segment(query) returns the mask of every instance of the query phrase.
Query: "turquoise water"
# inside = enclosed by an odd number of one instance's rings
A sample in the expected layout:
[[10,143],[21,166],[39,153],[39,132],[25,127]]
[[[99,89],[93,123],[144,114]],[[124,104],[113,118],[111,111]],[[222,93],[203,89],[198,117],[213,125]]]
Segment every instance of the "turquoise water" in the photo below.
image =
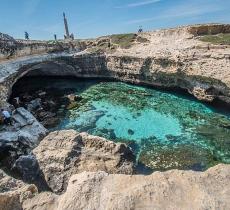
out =
[[[136,86],[118,82],[104,82],[89,80],[83,80],[52,78],[45,78],[31,78],[25,79],[14,88],[16,92],[19,90],[24,93],[29,90],[33,93],[39,90],[46,91],[51,100],[58,101],[59,106],[55,112],[57,112],[61,120],[57,127],[52,128],[51,130],[70,129],[74,129],[80,132],[85,132],[107,138],[116,142],[124,142],[132,148],[137,157],[137,162],[145,165],[151,169],[156,170],[181,169],[204,170],[219,163],[230,163],[230,125],[229,110],[225,111],[208,106],[196,100],[191,96],[156,90],[149,88]],[[71,104],[66,103],[65,95],[72,93],[82,96],[82,100]]]
[[67,112],[66,116],[58,127],[58,129],[68,129],[72,128],[78,131],[85,131],[91,134],[101,136],[117,142],[123,142],[129,145],[133,149],[137,156],[138,161],[153,169],[160,170],[164,170],[174,168],[184,169],[203,170],[218,163],[230,163],[230,122],[228,117],[207,106],[190,97],[179,95],[143,87],[134,86],[119,82],[92,82],[81,84],[79,81],[78,88],[75,92],[83,97],[76,108],[71,109]]

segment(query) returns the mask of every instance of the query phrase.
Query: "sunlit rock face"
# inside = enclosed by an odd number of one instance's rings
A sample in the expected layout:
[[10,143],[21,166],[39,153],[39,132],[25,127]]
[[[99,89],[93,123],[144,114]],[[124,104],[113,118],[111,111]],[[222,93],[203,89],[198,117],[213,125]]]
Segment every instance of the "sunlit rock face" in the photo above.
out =
[[183,169],[204,170],[219,163],[230,163],[230,149],[229,145],[230,127],[229,113],[220,112],[219,109],[211,107],[202,103],[187,95],[156,90],[150,88],[131,85],[120,82],[109,82],[94,80],[75,80],[51,78],[43,79],[43,83],[39,78],[29,78],[23,87],[31,87],[32,92],[39,90],[46,91],[50,100],[52,93],[61,99],[69,94],[74,94],[79,96],[80,100],[70,104],[63,100],[55,101],[59,104],[55,112],[59,115],[61,119],[57,125],[51,128],[51,130],[69,129],[74,129],[80,132],[87,132],[93,135],[100,136],[118,142],[124,142],[130,146],[137,156],[137,161],[142,163],[154,170],[166,170],[174,168]]
[[51,132],[47,137],[42,140],[38,147],[33,150],[33,153],[38,162],[42,174],[43,174],[49,188],[56,193],[61,193],[65,191],[69,180],[72,175],[87,171],[93,172],[98,171],[105,171],[111,174],[133,174],[135,158],[130,148],[123,144],[116,144],[103,138],[92,136],[86,133],[79,133],[73,130],[65,130],[63,131]]
[[76,208],[80,210],[91,209],[110,209],[123,210],[140,209],[149,210],[158,209],[162,210],[189,209],[197,209],[201,210],[212,209],[229,209],[230,202],[229,198],[230,188],[229,176],[230,172],[230,166],[221,164],[204,172],[184,171],[175,170],[164,172],[156,172],[151,175],[147,176],[140,175],[136,176],[112,174],[108,174],[104,172],[89,173],[85,172],[72,176],[69,182],[67,190],[65,193],[59,196],[48,192],[42,193],[23,203],[23,209],[28,210],[75,210]]
[[11,177],[4,172],[4,171],[0,169],[0,206],[2,210],[11,210],[22,209],[22,204],[25,200],[30,199],[38,193],[38,190],[35,185],[29,184],[27,184],[21,181]]

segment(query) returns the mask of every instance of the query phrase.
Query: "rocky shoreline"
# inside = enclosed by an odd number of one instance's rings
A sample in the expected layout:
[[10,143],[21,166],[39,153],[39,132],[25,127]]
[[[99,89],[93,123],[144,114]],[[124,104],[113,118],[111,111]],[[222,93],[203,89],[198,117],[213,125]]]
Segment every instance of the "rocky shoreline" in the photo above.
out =
[[125,209],[189,209],[228,209],[230,204],[229,197],[230,190],[229,182],[229,178],[230,167],[225,165],[218,165],[205,172],[179,171],[177,170],[168,171],[164,173],[156,172],[149,176],[137,175],[133,176],[129,175],[110,174],[101,171],[97,172],[85,172],[73,175],[69,181],[67,189],[61,196],[51,192],[45,192],[39,193],[35,185],[26,184],[5,174],[4,172],[0,170],[0,201],[1,209],[6,210],[18,209],[35,210],[61,210],[65,209],[72,210],[77,209],[81,210],[90,209],[116,209],[120,210]]
[[[117,144],[102,138],[89,135],[85,133],[78,133],[72,130],[55,132],[51,133],[47,136],[47,131],[30,112],[37,106],[51,106],[39,100],[36,95],[34,100],[25,100],[27,110],[21,107],[17,108],[13,115],[13,119],[17,123],[12,127],[4,127],[0,132],[0,148],[4,161],[1,161],[1,167],[11,175],[7,175],[2,169],[0,173],[0,207],[4,210],[32,209],[34,210],[51,209],[85,209],[226,209],[230,206],[229,195],[230,166],[221,164],[210,169],[205,172],[198,172],[174,170],[165,172],[155,172],[149,176],[139,175],[134,175],[135,157],[129,147],[124,144]],[[16,59],[11,61],[0,63],[0,106],[10,107],[8,101],[12,92],[13,85],[21,78],[25,76],[68,76],[84,78],[104,78],[165,88],[178,88],[186,90],[200,100],[210,102],[220,101],[230,104],[230,46],[206,44],[196,39],[198,35],[209,33],[214,34],[230,32],[230,25],[203,25],[145,33],[141,34],[148,42],[134,44],[130,49],[118,49],[114,52],[106,51],[101,54],[89,53],[92,46],[85,43],[85,51],[80,53],[62,55],[64,54],[47,55]],[[52,114],[34,112],[37,118],[44,116],[42,121],[46,127],[45,120],[49,119]],[[42,99],[42,93],[37,93]]]

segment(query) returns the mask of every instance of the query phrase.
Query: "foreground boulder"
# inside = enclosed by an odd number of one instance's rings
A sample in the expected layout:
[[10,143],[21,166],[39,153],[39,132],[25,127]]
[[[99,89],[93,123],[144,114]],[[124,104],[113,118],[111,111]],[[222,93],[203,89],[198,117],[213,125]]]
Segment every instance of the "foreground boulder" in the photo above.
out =
[[9,176],[1,170],[0,171],[0,209],[3,210],[21,210],[22,208],[22,204],[24,200],[32,198],[37,192],[37,189],[35,185],[32,185],[26,184],[19,180],[17,180]]
[[65,130],[63,131],[57,131],[51,133],[41,141],[38,147],[33,150],[33,152],[38,162],[41,171],[49,187],[56,193],[60,193],[64,191],[70,177],[75,174],[85,171],[95,172],[96,171],[104,171],[110,173],[132,174],[135,160],[135,157],[130,149],[124,144],[116,144],[103,138],[92,136],[85,133],[79,133],[73,130]]
[[205,172],[183,171],[174,170],[166,172],[156,172],[149,176],[137,175],[132,176],[128,175],[110,175],[104,172],[96,172],[92,173],[86,172],[72,176],[69,182],[67,190],[64,194],[59,196],[49,193],[43,193],[25,202],[23,206],[25,210],[48,210],[90,210],[94,209],[101,210],[136,210],[140,209],[147,210],[151,210],[155,209],[160,210],[168,210],[181,209],[186,210],[229,209],[230,203],[229,195],[230,195],[230,165],[218,165]]
[[47,130],[37,121],[33,115],[28,112],[28,111],[21,107],[21,108],[16,109],[12,116],[13,120],[13,126],[9,126],[4,128],[0,133],[0,161],[1,161],[0,165],[5,165],[10,168],[11,168],[16,160],[22,155],[28,155],[31,151],[46,134]]

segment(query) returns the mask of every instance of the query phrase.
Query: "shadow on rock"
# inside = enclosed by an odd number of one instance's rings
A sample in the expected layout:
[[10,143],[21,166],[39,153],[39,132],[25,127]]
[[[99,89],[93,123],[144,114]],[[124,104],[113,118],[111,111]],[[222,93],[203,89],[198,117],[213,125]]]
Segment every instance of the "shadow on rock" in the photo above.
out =
[[25,156],[21,156],[16,160],[12,169],[13,174],[18,178],[22,180],[27,183],[31,184],[35,184],[40,192],[43,191],[51,191],[45,180],[44,176],[40,168],[36,158],[34,155],[29,155]]

